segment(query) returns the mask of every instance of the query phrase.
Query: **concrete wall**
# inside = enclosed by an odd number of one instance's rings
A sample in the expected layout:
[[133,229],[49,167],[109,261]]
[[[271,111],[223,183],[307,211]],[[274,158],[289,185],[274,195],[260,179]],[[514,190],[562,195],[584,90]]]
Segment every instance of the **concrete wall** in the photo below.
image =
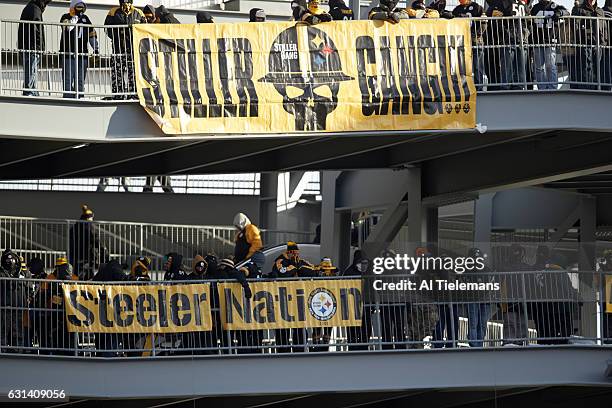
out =
[[80,205],[87,204],[94,210],[97,220],[146,222],[153,223],[199,225],[231,225],[234,215],[238,212],[245,212],[256,224],[258,220],[259,196],[232,196],[143,193],[110,193],[11,191],[0,191],[0,215],[63,219],[74,219],[80,217]]

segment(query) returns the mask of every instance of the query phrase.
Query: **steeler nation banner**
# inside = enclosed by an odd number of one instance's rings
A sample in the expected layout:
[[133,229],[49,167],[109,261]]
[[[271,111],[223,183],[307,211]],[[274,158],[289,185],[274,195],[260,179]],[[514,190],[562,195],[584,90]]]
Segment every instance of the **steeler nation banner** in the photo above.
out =
[[137,92],[142,105],[166,134],[229,133],[282,133],[312,131],[329,132],[385,130],[462,129],[476,127],[476,93],[472,73],[470,21],[466,19],[404,20],[398,24],[369,21],[351,21],[333,22],[310,26],[292,23],[260,23],[155,25],[135,25],[133,30]]
[[361,325],[362,311],[362,284],[360,279],[346,280],[281,281],[269,282],[251,282],[250,285],[253,295],[252,299],[244,299],[241,285],[237,283],[219,283],[218,287],[222,316],[223,328],[227,330],[238,330],[315,327],[341,327]]
[[210,300],[210,284],[144,285],[106,285],[84,284],[63,284],[64,301],[66,306],[66,319],[68,330],[72,332],[116,333],[171,333],[201,331],[210,331],[212,327]]

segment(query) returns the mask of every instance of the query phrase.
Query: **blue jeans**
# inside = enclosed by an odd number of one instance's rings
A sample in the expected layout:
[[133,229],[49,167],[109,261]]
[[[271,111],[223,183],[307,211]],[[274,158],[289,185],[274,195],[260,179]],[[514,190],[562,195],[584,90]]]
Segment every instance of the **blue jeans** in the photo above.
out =
[[527,80],[526,72],[527,56],[526,50],[520,45],[511,45],[504,49],[502,56],[502,82],[506,84],[501,89],[525,89],[525,83]]
[[77,57],[70,55],[64,57],[62,69],[63,79],[64,98],[76,98],[77,94],[73,93],[77,90],[79,98],[83,97],[85,77],[88,65],[88,61],[86,57],[82,56]]
[[467,305],[468,307],[468,318],[469,322],[468,331],[468,336],[470,347],[483,347],[483,341],[486,335],[487,329],[487,325],[491,310],[491,305],[487,303],[471,303]]
[[[454,342],[458,341],[459,324],[458,305],[438,305],[439,316],[439,320],[435,327],[434,334],[434,348],[440,348],[445,347],[447,348],[454,347]],[[446,331],[446,341],[443,341],[445,329]]]
[[484,73],[485,69],[484,64],[484,50],[478,47],[474,47],[472,52],[473,62],[473,69],[474,79],[476,86],[476,90],[482,90],[482,85],[484,82]]
[[24,71],[23,96],[37,96],[40,94],[35,90],[37,87],[37,75],[40,62],[40,54],[34,51],[22,51],[22,63]]
[[539,89],[557,89],[558,75],[556,61],[556,47],[550,46],[535,46],[534,51],[535,77]]

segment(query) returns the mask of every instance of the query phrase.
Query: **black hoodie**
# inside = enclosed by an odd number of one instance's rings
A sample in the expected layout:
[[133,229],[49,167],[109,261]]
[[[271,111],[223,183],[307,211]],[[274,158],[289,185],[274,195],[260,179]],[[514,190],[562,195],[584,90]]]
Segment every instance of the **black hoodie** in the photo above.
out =
[[329,14],[332,16],[333,20],[354,20],[354,15],[352,9],[347,6],[343,0],[329,0],[329,10],[330,8]]
[[208,11],[198,11],[196,15],[197,23],[214,23],[213,19],[211,15]]
[[115,260],[111,260],[102,267],[98,273],[93,277],[92,281],[108,282],[126,281],[128,277],[124,272],[119,262]]
[[158,19],[159,17],[159,23],[164,24],[180,24],[180,21],[170,12],[164,7],[166,6],[161,5],[155,10],[155,14]]
[[184,280],[188,279],[188,275],[184,271],[182,268],[182,264],[183,256],[175,252],[173,252],[166,255],[168,258],[172,256],[172,262],[169,269],[164,276],[164,280],[177,281]]
[[353,261],[351,265],[344,271],[343,275],[346,276],[360,276],[364,275],[367,271],[360,271],[357,269],[357,265],[362,262],[362,261],[367,260],[364,256],[363,252],[360,250],[356,250],[353,257]]
[[[45,33],[42,24],[20,23],[18,29],[18,40],[17,45],[20,50],[28,50],[45,51]],[[52,0],[31,0],[25,7],[22,12],[20,19],[22,21],[43,22],[43,13],[47,5]]]
[[249,13],[249,22],[258,22],[257,19],[257,13],[261,11],[262,12],[264,12],[264,22],[265,20],[265,13],[263,9],[259,8],[252,8]]

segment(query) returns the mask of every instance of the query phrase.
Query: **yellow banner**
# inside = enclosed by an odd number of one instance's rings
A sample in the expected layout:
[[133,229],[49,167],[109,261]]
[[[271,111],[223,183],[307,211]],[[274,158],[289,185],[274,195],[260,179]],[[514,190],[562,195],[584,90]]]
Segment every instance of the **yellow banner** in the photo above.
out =
[[362,311],[362,282],[358,280],[325,280],[261,282],[250,284],[253,295],[251,299],[246,299],[243,295],[241,284],[235,283],[220,283],[218,287],[222,316],[223,328],[227,330],[238,330],[319,327],[341,327],[361,325]]
[[606,313],[612,313],[612,275],[606,275],[605,278],[605,295]]
[[63,284],[67,326],[70,332],[119,333],[171,333],[201,331],[210,331],[212,327],[210,300],[210,284],[137,285]]
[[462,129],[476,127],[476,92],[473,80],[470,23],[467,19],[403,20],[398,24],[373,21],[351,21],[333,22],[310,26],[292,23],[260,23],[155,25],[134,25],[136,86],[141,104],[166,134],[330,132],[385,130]]

